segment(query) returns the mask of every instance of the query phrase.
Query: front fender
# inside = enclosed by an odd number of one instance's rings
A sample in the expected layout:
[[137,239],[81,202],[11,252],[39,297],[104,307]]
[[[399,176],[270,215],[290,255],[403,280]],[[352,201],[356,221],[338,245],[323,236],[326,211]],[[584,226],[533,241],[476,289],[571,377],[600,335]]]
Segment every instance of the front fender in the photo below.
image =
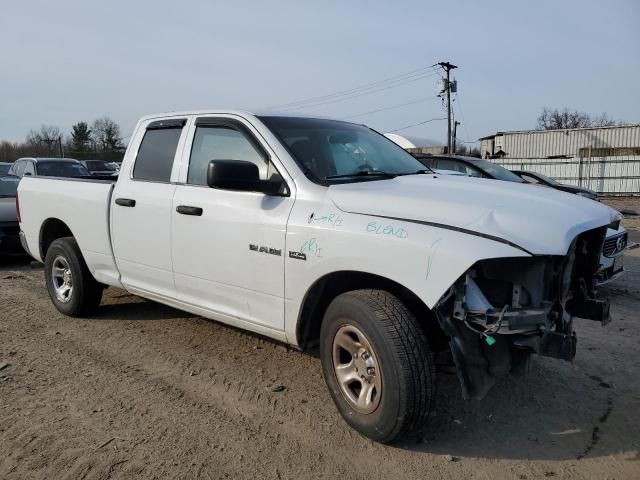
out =
[[480,236],[439,227],[365,215],[342,212],[331,204],[316,205],[299,201],[292,212],[287,229],[285,259],[285,323],[288,339],[294,343],[297,319],[306,293],[318,279],[336,271],[355,271],[372,274],[394,281],[416,294],[429,308],[433,308],[454,282],[476,262],[483,259],[507,257],[527,257],[531,255],[513,246]]

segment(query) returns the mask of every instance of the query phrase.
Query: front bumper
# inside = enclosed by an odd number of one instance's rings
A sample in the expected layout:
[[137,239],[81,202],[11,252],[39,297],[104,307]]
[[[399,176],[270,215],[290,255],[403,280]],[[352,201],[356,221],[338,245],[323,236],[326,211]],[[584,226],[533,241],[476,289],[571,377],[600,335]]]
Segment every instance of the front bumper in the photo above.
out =
[[571,361],[576,353],[577,337],[573,330],[573,318],[577,317],[598,321],[604,324],[610,322],[609,301],[596,297],[595,278],[605,235],[603,227],[581,233],[574,240],[566,256],[542,256],[486,259],[475,263],[452,287],[436,306],[435,313],[444,332],[449,338],[449,343],[463,389],[463,395],[468,398],[482,398],[498,377],[509,372],[521,371],[531,353]]

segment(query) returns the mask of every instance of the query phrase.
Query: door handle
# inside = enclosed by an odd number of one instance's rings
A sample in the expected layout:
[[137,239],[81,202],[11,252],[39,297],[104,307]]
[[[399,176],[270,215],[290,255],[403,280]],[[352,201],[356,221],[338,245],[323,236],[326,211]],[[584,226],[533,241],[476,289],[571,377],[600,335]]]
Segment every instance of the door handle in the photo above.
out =
[[180,205],[176,207],[176,211],[181,214],[188,215],[197,216],[201,216],[203,212],[203,208],[192,206]]
[[117,198],[115,201],[116,204],[120,206],[129,207],[135,207],[136,203],[137,202],[133,199],[121,198]]

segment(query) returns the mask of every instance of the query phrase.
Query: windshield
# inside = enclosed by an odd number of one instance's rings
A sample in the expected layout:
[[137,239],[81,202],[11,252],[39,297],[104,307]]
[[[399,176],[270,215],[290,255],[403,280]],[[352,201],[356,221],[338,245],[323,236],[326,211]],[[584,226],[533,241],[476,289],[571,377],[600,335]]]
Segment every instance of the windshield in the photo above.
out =
[[0,165],[0,175],[6,175],[9,171],[11,167],[11,164],[5,163],[1,164]]
[[473,159],[472,164],[481,169],[492,177],[499,180],[522,183],[524,183],[524,180],[512,172],[501,166],[482,159]]
[[83,176],[90,176],[89,172],[81,163],[67,162],[45,161],[47,162],[38,162],[37,167],[37,174],[40,176],[74,177]]
[[382,135],[364,126],[339,121],[290,117],[268,117],[259,117],[287,147],[298,164],[312,180],[322,184],[327,184],[391,178],[396,175],[412,174],[424,171],[425,167],[416,159],[397,145]]
[[107,171],[116,172],[117,170],[116,165],[110,162],[94,160],[90,160],[85,162],[87,168],[91,171]]
[[15,197],[16,195],[18,185],[19,181],[19,178],[11,176],[4,176],[0,178],[0,197]]

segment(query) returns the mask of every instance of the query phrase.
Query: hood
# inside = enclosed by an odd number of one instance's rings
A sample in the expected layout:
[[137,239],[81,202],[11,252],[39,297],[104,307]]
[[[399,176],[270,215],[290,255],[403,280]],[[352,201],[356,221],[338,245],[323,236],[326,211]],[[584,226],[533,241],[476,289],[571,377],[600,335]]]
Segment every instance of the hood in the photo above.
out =
[[565,255],[573,239],[584,231],[610,224],[619,217],[618,213],[607,206],[579,196],[552,189],[545,189],[532,185],[468,177],[467,176],[425,175],[400,176],[392,179],[333,185],[328,189],[328,195],[339,209],[346,212],[394,218],[410,221],[427,222],[494,237],[510,242],[534,254]]

